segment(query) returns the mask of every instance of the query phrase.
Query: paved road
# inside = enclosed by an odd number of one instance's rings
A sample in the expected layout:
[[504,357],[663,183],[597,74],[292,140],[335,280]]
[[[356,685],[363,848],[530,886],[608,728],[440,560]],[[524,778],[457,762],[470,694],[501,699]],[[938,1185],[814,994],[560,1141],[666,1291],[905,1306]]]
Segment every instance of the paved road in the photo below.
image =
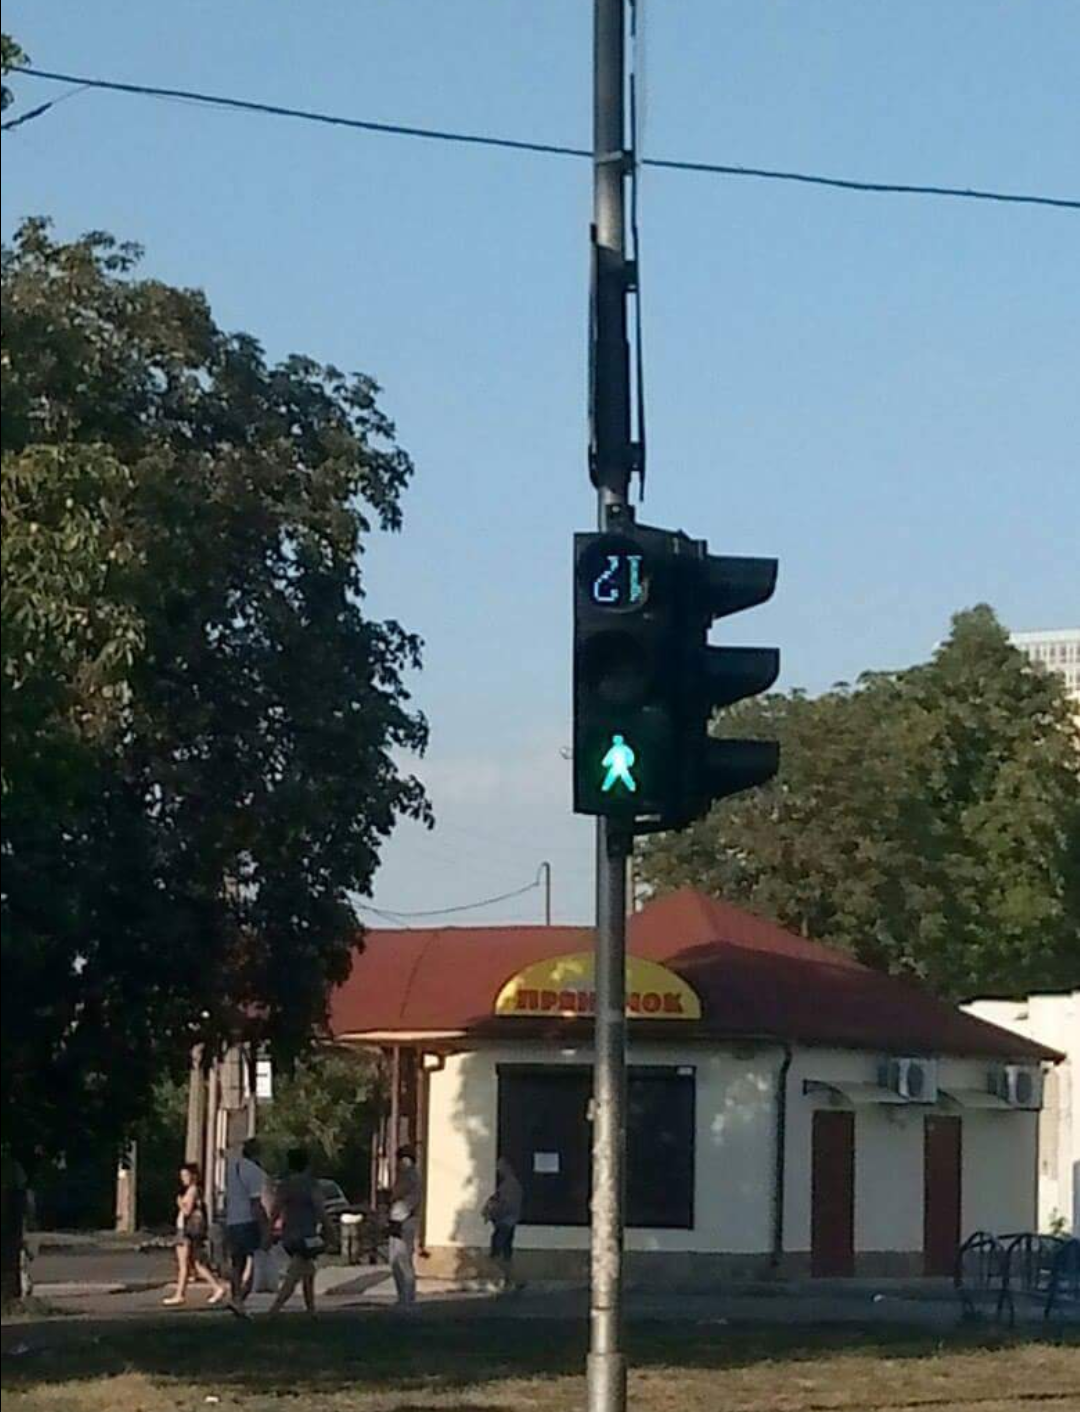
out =
[[115,1285],[128,1286],[164,1285],[173,1277],[175,1262],[171,1251],[166,1249],[141,1252],[132,1248],[106,1249],[95,1247],[76,1247],[70,1250],[45,1247],[34,1259],[32,1269],[36,1290],[45,1298],[49,1286],[59,1284]]

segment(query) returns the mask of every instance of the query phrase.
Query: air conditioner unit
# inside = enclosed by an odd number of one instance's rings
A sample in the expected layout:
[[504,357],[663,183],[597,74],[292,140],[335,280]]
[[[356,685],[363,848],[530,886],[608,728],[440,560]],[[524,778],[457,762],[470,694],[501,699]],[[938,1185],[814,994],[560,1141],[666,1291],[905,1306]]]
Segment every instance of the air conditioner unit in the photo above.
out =
[[933,1059],[910,1057],[886,1059],[880,1067],[880,1084],[912,1103],[934,1104],[938,1099],[937,1061]]
[[1019,1109],[1037,1110],[1042,1108],[1044,1076],[1040,1066],[1013,1064],[996,1067],[990,1071],[989,1090],[1010,1105]]

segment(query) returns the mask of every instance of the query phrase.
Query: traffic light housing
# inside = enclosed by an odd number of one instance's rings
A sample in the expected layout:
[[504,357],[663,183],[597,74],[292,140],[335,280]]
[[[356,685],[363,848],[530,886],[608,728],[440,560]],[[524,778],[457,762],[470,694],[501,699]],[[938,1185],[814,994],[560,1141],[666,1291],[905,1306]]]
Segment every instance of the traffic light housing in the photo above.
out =
[[669,534],[628,521],[614,531],[575,535],[574,748],[574,807],[577,812],[627,820],[665,813],[678,769],[678,724],[672,712],[671,686],[677,669],[677,584],[673,569]]
[[694,554],[687,566],[687,591],[684,622],[685,664],[681,718],[684,732],[684,793],[681,814],[665,826],[680,827],[707,813],[712,803],[769,781],[779,769],[778,742],[713,736],[708,728],[715,711],[766,691],[779,676],[780,656],[777,648],[711,646],[707,639],[713,621],[768,601],[775,589],[778,565],[775,559],[709,555],[705,541],[696,541]]
[[707,811],[713,801],[767,781],[778,769],[776,742],[717,739],[708,730],[713,711],[769,688],[779,672],[779,654],[775,649],[710,647],[707,638],[712,621],[768,600],[775,586],[777,561],[708,555],[706,544],[676,532],[639,525],[628,516],[609,531],[575,535],[574,632],[574,811],[621,820],[637,832],[683,827]]

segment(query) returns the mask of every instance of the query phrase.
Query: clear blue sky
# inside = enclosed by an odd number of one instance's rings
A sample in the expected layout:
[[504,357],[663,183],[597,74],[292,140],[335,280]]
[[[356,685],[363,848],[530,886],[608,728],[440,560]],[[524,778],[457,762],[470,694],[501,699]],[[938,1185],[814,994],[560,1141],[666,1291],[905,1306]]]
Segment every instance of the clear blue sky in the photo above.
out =
[[[413,683],[433,728],[430,755],[421,766],[440,820],[434,835],[404,828],[387,851],[375,901],[401,909],[452,906],[529,882],[542,858],[553,862],[557,920],[591,918],[591,828],[568,811],[570,531],[591,525],[594,510],[583,457],[589,164],[352,133],[162,101],[84,93],[4,139],[3,234],[25,213],[50,213],[64,236],[99,227],[145,244],[149,273],[207,290],[221,324],[253,332],[274,357],[295,350],[373,373],[417,467],[403,534],[371,548],[370,603],[425,636],[427,669]],[[737,640],[781,645],[784,685],[811,689],[926,656],[957,608],[987,599],[1013,628],[1071,623],[1078,605],[1080,216],[1060,211],[828,191],[653,171],[642,182],[651,472],[643,518],[708,537],[716,551],[777,554],[782,568],[774,602],[737,622]],[[1080,68],[1080,9],[1074,0],[651,0],[646,17],[646,153],[857,176],[1080,195],[1076,76]],[[586,0],[406,0],[76,5],[67,0],[7,0],[4,22],[40,67],[219,92],[363,117],[586,145],[590,136],[590,7]],[[539,919],[537,893],[472,919]],[[43,83],[15,80],[21,108],[54,94]]]

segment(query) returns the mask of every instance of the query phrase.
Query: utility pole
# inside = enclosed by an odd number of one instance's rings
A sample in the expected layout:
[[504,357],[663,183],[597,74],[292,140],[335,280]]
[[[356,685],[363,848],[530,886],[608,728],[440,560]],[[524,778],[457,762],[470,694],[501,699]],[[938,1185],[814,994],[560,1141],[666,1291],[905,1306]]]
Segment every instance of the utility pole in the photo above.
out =
[[550,927],[552,918],[551,908],[552,886],[552,867],[550,862],[545,861],[540,864],[537,877],[539,882],[542,878],[544,889],[544,916],[545,926]]
[[[574,811],[597,817],[594,1063],[588,1412],[626,1412],[627,1372],[623,1341],[623,1282],[627,1091],[626,950],[627,874],[635,834],[686,827],[718,800],[767,782],[779,767],[777,742],[714,738],[709,730],[713,711],[766,690],[777,677],[780,656],[774,648],[710,647],[707,634],[713,621],[769,600],[775,586],[777,561],[708,554],[706,541],[636,522],[627,494],[631,475],[644,472],[644,438],[638,361],[638,407],[632,408],[628,302],[638,289],[636,231],[632,259],[627,254],[627,188],[635,176],[633,79],[626,99],[627,7],[638,0],[594,0],[594,194],[590,372],[590,475],[598,494],[598,531],[575,534],[574,597]],[[634,329],[640,346],[640,308]]]
[[[587,1372],[589,1412],[625,1412],[627,1379],[622,1329],[626,1106],[626,874],[633,838],[632,823],[599,817],[596,824],[596,920],[592,1202],[591,1219],[590,1347]],[[634,455],[631,438],[630,373],[627,303],[634,276],[626,256],[626,184],[630,169],[626,139],[625,88],[626,0],[594,0],[594,163],[593,290],[590,407],[592,436],[590,472],[598,493],[598,529],[615,531],[630,519],[628,490]]]

